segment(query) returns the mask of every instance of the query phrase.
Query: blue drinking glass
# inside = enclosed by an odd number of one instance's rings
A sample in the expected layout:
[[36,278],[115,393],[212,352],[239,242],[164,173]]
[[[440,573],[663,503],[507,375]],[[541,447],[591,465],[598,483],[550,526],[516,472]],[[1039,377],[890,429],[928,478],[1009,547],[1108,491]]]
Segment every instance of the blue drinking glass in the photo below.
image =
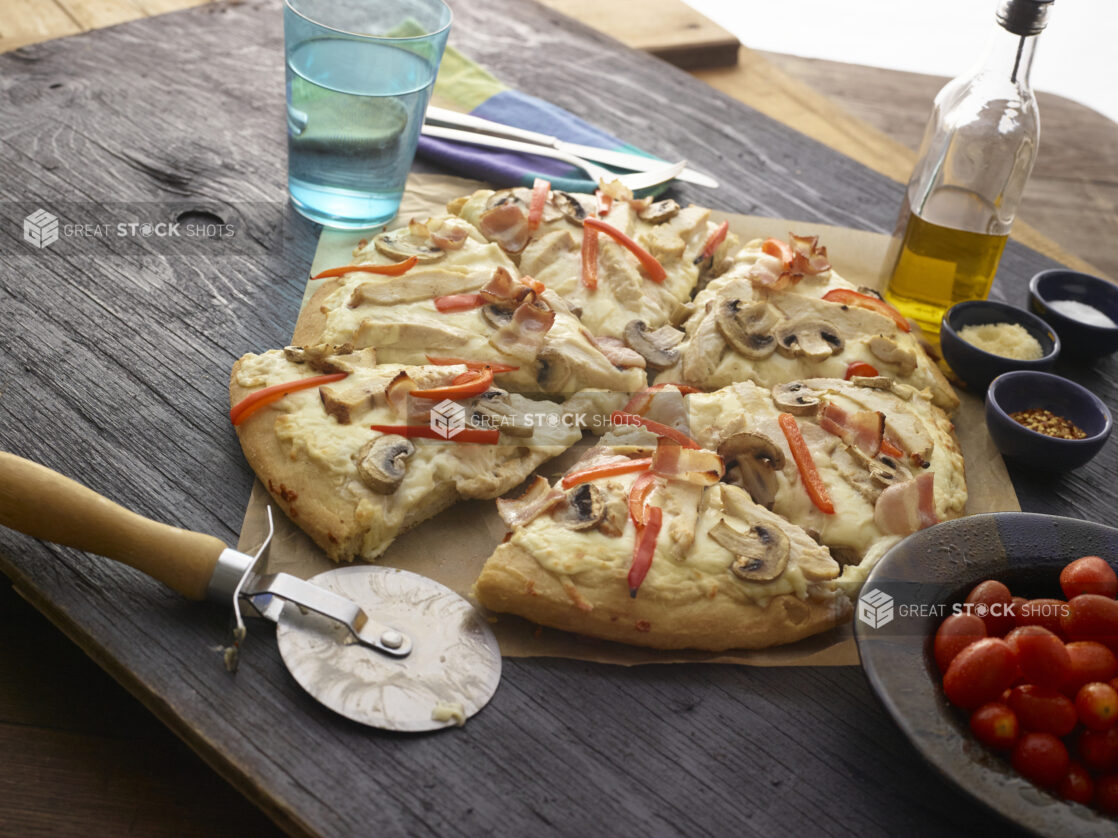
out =
[[309,219],[331,228],[354,229],[380,226],[395,217],[415,152],[420,130],[450,28],[452,13],[442,0],[284,0],[289,195],[296,209]]

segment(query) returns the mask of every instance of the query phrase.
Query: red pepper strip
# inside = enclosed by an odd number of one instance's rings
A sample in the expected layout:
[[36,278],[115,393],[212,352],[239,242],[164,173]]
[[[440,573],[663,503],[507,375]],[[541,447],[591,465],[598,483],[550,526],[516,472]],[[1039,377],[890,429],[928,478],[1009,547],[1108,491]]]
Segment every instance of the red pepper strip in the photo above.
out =
[[346,378],[349,373],[331,373],[273,385],[251,393],[230,409],[229,416],[233,426],[239,425],[247,418],[260,409],[291,393],[319,386]]
[[351,272],[361,272],[391,276],[399,276],[405,273],[417,264],[418,256],[412,256],[402,262],[389,265],[350,265],[329,269],[311,277],[311,279],[317,279],[341,276]]
[[428,355],[425,357],[429,363],[435,365],[461,365],[467,367],[467,369],[476,371],[485,369],[489,369],[496,374],[515,371],[520,367],[496,362],[475,362],[456,358],[444,357],[436,357]]
[[479,292],[469,292],[436,297],[433,301],[437,310],[444,313],[468,310],[481,307],[487,303]]
[[898,328],[905,332],[909,332],[911,327],[907,320],[892,306],[876,297],[842,288],[836,288],[823,295],[823,300],[870,310],[889,318],[895,322]]
[[783,263],[786,269],[790,268],[794,258],[794,254],[790,246],[785,242],[779,239],[773,238],[767,238],[762,245],[762,252],[769,255],[780,259]]
[[699,389],[688,385],[672,383],[661,383],[649,387],[635,393],[633,395],[620,412],[631,414],[642,414],[651,406],[654,395],[668,387],[674,387],[683,395],[703,392]]
[[819,473],[794,416],[788,413],[781,413],[778,418],[778,422],[785,436],[807,492],[814,505],[821,511],[828,514],[833,514],[835,510],[826,487]]
[[581,280],[583,285],[591,290],[596,289],[598,284],[598,232],[584,227],[581,254]]
[[604,463],[565,475],[561,481],[562,488],[569,488],[599,478],[646,470],[650,468],[652,463],[652,457],[641,458]]
[[646,522],[646,512],[645,501],[654,487],[659,475],[653,472],[649,471],[639,475],[631,486],[628,496],[628,509],[630,517],[639,530]]
[[485,367],[479,370],[472,370],[455,377],[450,385],[422,390],[413,390],[409,395],[416,398],[433,399],[454,399],[465,398],[485,392],[493,384],[493,369]]
[[678,443],[683,447],[693,449],[701,449],[700,445],[688,435],[674,428],[639,415],[626,413],[619,411],[614,411],[610,416],[611,424],[620,425],[635,425],[642,426],[658,436],[666,438]]
[[459,431],[448,438],[426,425],[386,425],[372,424],[370,428],[381,433],[398,435],[414,438],[422,438],[458,442],[489,444],[495,444],[499,442],[500,431],[496,429],[477,429],[467,428]]
[[607,234],[631,252],[639,261],[652,281],[662,283],[667,277],[666,271],[657,259],[643,247],[623,232],[612,225],[594,217],[588,217],[583,220],[584,229],[590,228]]
[[881,443],[879,451],[881,453],[894,458],[904,458],[904,451],[901,449],[886,437],[883,437]]
[[699,258],[695,260],[697,264],[712,258],[716,249],[727,237],[729,225],[729,221],[724,221],[711,235],[706,242],[700,254]]
[[542,215],[551,189],[551,184],[547,180],[537,177],[534,181],[527,220],[529,227],[533,230],[537,229],[542,219]]
[[544,283],[530,276],[521,276],[520,281],[527,286],[538,296],[542,294],[546,289]]
[[845,380],[849,380],[855,376],[864,377],[875,377],[879,375],[879,371],[873,366],[866,362],[856,361],[848,364],[845,374]]
[[611,211],[613,199],[612,196],[606,193],[603,190],[599,189],[594,192],[597,199],[597,213],[599,217],[606,215]]
[[662,524],[662,511],[660,507],[650,506],[645,508],[647,517],[644,525],[639,528],[636,540],[632,562],[628,575],[628,583],[631,597],[635,598],[639,588],[643,582],[651,566],[657,540]]

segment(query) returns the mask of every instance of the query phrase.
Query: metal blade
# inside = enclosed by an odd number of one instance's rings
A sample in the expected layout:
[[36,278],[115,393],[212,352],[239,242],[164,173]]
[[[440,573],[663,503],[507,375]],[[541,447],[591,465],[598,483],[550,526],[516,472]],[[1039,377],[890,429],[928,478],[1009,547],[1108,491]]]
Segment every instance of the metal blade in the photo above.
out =
[[277,637],[280,653],[296,681],[312,696],[341,715],[364,724],[397,731],[427,731],[454,725],[456,715],[466,719],[480,710],[494,694],[500,680],[501,660],[496,640],[481,614],[455,592],[425,577],[405,571],[377,566],[356,566],[331,570],[311,578],[311,584],[356,603],[366,614],[412,638],[411,653],[401,658],[390,657],[356,641],[344,625],[312,611],[303,611],[288,602],[278,620]]

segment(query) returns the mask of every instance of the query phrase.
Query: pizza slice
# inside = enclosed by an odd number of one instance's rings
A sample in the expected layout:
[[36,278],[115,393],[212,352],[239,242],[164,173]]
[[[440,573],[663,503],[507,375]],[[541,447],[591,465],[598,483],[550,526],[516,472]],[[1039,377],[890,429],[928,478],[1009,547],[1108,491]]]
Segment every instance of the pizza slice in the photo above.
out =
[[650,447],[610,435],[552,486],[540,476],[522,497],[497,503],[511,533],[485,563],[474,589],[482,605],[494,611],[515,614],[541,624],[589,636],[655,648],[716,650],[758,648],[794,641],[833,627],[850,618],[850,600],[836,583],[841,567],[807,532],[754,502],[742,487],[719,481],[724,469],[719,455],[662,437]]
[[[501,387],[521,393],[569,394],[587,387],[626,392],[640,388],[646,382],[646,359],[617,339],[597,337],[586,330],[561,296],[541,282],[528,277],[517,278],[517,270],[494,244],[482,244],[468,223],[456,218],[437,218],[378,235],[357,253],[355,266],[340,275],[325,277],[300,316],[293,339],[301,345],[350,344],[356,347],[375,347],[381,363],[423,364],[450,360],[492,365]],[[359,266],[402,265],[400,273],[380,275],[361,270]],[[440,253],[439,257],[422,263],[416,255],[428,251]],[[451,247],[448,230],[464,231]]]
[[710,210],[692,206],[684,208],[672,200],[633,199],[632,194],[614,182],[595,196],[574,195],[556,190],[542,192],[520,188],[497,191],[480,190],[448,207],[475,226],[490,241],[497,242],[524,273],[544,282],[566,300],[593,333],[619,339],[646,356],[651,366],[663,365],[679,339],[678,331],[663,328],[680,319],[697,285],[728,267],[737,242],[726,225],[712,222]]
[[712,281],[694,298],[693,313],[685,322],[686,337],[679,347],[679,362],[659,374],[658,381],[683,383],[710,390],[747,379],[766,388],[804,378],[828,377],[843,378],[880,376],[930,392],[934,402],[949,412],[958,407],[958,398],[905,319],[869,288],[857,287],[839,276],[826,259],[826,252],[813,237],[791,237],[789,243],[773,239],[748,243],[736,257],[734,267]]
[[[767,389],[745,381],[712,392],[683,395],[671,385],[654,392],[645,404],[636,408],[646,418],[689,434],[700,444],[724,456],[728,479],[743,487],[755,501],[810,532],[847,570],[846,579],[855,589],[884,550],[915,530],[964,514],[967,495],[963,458],[950,421],[925,393],[880,377],[853,379],[803,379]],[[629,434],[651,439],[647,430],[631,426]]]
[[492,386],[491,370],[470,370],[465,365],[421,366],[378,364],[374,351],[327,346],[294,347],[243,356],[234,365],[230,382],[231,415],[247,461],[283,511],[335,561],[377,558],[400,534],[463,498],[494,498],[519,484],[539,465],[579,440],[580,432],[562,423],[560,407],[552,402],[526,399]]

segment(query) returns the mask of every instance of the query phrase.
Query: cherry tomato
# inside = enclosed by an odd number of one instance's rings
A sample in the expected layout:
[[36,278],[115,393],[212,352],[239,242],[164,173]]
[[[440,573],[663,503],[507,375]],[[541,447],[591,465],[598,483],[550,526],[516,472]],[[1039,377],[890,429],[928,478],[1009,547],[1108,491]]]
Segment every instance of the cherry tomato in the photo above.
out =
[[957,654],[950,664],[943,680],[945,694],[950,702],[965,709],[973,709],[997,699],[1005,689],[1011,685],[1017,677],[1018,669],[1016,654],[1005,641],[999,638],[984,638],[971,644]]
[[1112,727],[1118,720],[1118,692],[1108,683],[1092,682],[1081,687],[1076,694],[1075,705],[1079,720],[1090,730],[1102,731]]
[[1073,730],[1078,720],[1075,704],[1066,696],[1052,689],[1032,684],[1025,684],[1013,688],[1006,703],[1016,714],[1021,728],[1027,731],[1047,733],[1057,736],[1065,736]]
[[1069,600],[1081,594],[1088,593],[1113,598],[1118,594],[1118,575],[1106,561],[1097,556],[1086,556],[1069,563],[1061,572],[1059,577],[1062,590]]
[[1104,731],[1084,730],[1079,736],[1077,743],[1077,749],[1081,760],[1090,769],[1101,772],[1118,771],[1118,726],[1114,726]]
[[950,663],[957,654],[972,643],[987,636],[985,623],[975,614],[961,613],[949,616],[941,624],[936,633],[933,647],[935,660],[941,672],[946,672]]
[[1090,804],[1094,796],[1095,786],[1089,771],[1080,763],[1073,761],[1069,764],[1068,771],[1061,783],[1058,790],[1059,794],[1066,799],[1083,804]]
[[1043,598],[1027,600],[1017,603],[1015,598],[1014,614],[1017,626],[1036,625],[1042,626],[1060,637],[1063,636],[1060,621],[1060,616],[1067,608],[1066,602],[1056,599]]
[[986,625],[988,635],[992,637],[1001,637],[1016,626],[1012,606],[1013,598],[1007,586],[997,580],[987,580],[977,585],[967,596],[965,602],[973,606],[968,610],[981,618]]
[[1032,782],[1045,787],[1057,787],[1068,773],[1070,762],[1067,748],[1057,737],[1047,733],[1026,733],[1020,737],[1013,750],[1011,760],[1015,769]]
[[1061,626],[1066,637],[1070,640],[1094,640],[1106,646],[1113,652],[1118,651],[1118,603],[1115,599],[1100,595],[1087,593],[1072,598],[1068,603],[1068,610],[1061,617]]
[[1108,774],[1098,778],[1096,785],[1096,793],[1095,804],[1102,811],[1109,814],[1118,814],[1118,774]]
[[1006,637],[1006,641],[1016,652],[1023,677],[1026,682],[1056,689],[1062,687],[1068,679],[1072,666],[1070,656],[1060,638],[1042,626],[1029,625],[1013,629]]
[[1019,736],[1020,730],[1017,717],[1009,707],[999,702],[991,702],[981,706],[972,713],[970,720],[970,727],[976,738],[985,745],[1000,749],[1009,749],[1015,744]]
[[1071,660],[1071,670],[1063,688],[1064,693],[1075,695],[1080,687],[1087,683],[1095,681],[1107,681],[1118,675],[1118,660],[1114,653],[1100,643],[1089,641],[1075,641],[1065,645]]

